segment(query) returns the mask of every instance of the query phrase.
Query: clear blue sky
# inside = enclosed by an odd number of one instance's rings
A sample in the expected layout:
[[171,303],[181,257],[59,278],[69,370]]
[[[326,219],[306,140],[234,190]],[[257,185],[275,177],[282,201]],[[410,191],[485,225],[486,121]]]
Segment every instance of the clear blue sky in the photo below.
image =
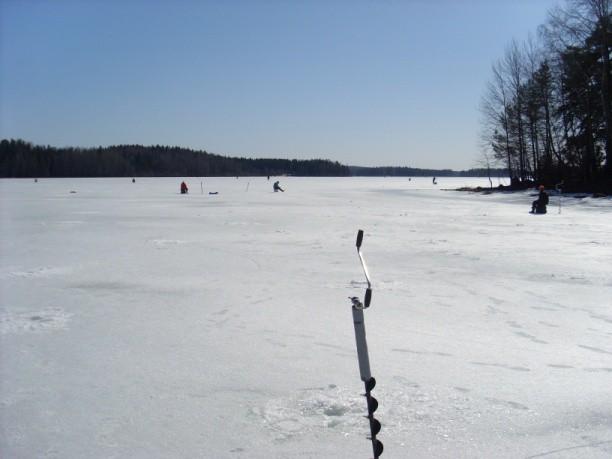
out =
[[0,138],[16,138],[57,146],[92,146],[130,143],[176,145],[232,156],[298,158],[327,158],[354,165],[386,165],[461,169],[475,166],[478,155],[479,101],[494,62],[513,38],[523,40],[541,24],[556,0],[387,0],[373,1],[345,0],[190,1],[98,0],[0,0]]

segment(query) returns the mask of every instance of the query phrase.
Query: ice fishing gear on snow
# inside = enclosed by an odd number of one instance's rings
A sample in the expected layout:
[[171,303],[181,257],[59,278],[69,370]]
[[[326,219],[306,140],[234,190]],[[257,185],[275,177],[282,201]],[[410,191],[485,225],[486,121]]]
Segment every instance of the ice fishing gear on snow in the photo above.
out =
[[561,206],[562,192],[562,188],[564,184],[564,181],[562,181],[554,186],[557,192],[558,198],[558,213],[561,214]]
[[350,297],[352,304],[352,310],[359,366],[360,376],[365,385],[365,395],[367,403],[369,426],[370,424],[370,437],[368,437],[372,442],[372,446],[374,455],[374,459],[376,459],[383,453],[383,444],[376,437],[381,429],[381,423],[373,416],[378,407],[378,401],[370,394],[376,384],[375,378],[371,375],[367,345],[363,310],[370,306],[372,291],[368,270],[364,259],[360,249],[363,238],[363,230],[359,230],[357,236],[356,245],[358,254],[365,276],[367,282],[367,286],[363,302],[357,297]]

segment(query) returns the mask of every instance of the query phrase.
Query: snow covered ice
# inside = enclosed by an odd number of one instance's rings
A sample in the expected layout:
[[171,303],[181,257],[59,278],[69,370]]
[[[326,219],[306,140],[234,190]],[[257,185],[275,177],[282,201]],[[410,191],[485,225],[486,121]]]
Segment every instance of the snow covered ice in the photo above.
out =
[[479,194],[444,190],[467,185],[488,186],[488,179],[430,178],[279,178],[285,193],[273,193],[271,178],[186,178],[191,193],[179,195],[180,178],[52,179],[0,181],[1,242],[0,293],[0,457],[7,458],[371,458],[363,388],[358,369],[349,296],[363,296],[365,283],[355,248],[356,230],[366,230],[362,248],[373,281],[372,307],[365,312],[372,373],[379,382],[373,393],[381,405],[375,416],[382,422],[383,458],[604,458],[612,455],[612,200],[563,198],[561,214],[554,193],[546,215],[528,215],[534,192]]

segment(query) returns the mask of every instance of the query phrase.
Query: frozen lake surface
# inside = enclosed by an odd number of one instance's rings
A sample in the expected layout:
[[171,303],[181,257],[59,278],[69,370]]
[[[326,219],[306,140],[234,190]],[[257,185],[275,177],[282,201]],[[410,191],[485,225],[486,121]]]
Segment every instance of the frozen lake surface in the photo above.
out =
[[435,187],[429,178],[285,178],[280,179],[286,193],[272,193],[272,178],[225,178],[187,179],[190,195],[178,195],[179,178],[67,179],[1,180],[0,355],[0,457],[10,458],[371,458],[362,384],[359,377],[349,296],[363,295],[365,283],[354,246],[357,229],[365,229],[363,248],[373,282],[372,307],[365,312],[372,372],[376,379],[384,458],[610,458],[612,452],[612,200],[564,198],[561,214],[554,196],[547,215],[528,215],[534,192],[479,194],[442,190],[467,185],[488,185],[487,179],[439,178]]

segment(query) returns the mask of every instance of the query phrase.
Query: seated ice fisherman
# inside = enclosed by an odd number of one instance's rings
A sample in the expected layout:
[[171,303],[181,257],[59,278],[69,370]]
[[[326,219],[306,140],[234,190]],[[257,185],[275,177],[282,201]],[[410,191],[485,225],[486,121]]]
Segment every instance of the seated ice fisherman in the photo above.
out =
[[278,192],[279,191],[284,192],[284,191],[281,187],[280,188],[279,181],[275,181],[273,185],[274,192]]
[[539,194],[537,200],[533,201],[531,213],[546,214],[547,212],[546,206],[548,205],[549,201],[549,197],[545,190],[544,185],[539,185]]
[[180,193],[183,194],[187,194],[188,192],[188,188],[185,182],[183,181],[180,186]]

